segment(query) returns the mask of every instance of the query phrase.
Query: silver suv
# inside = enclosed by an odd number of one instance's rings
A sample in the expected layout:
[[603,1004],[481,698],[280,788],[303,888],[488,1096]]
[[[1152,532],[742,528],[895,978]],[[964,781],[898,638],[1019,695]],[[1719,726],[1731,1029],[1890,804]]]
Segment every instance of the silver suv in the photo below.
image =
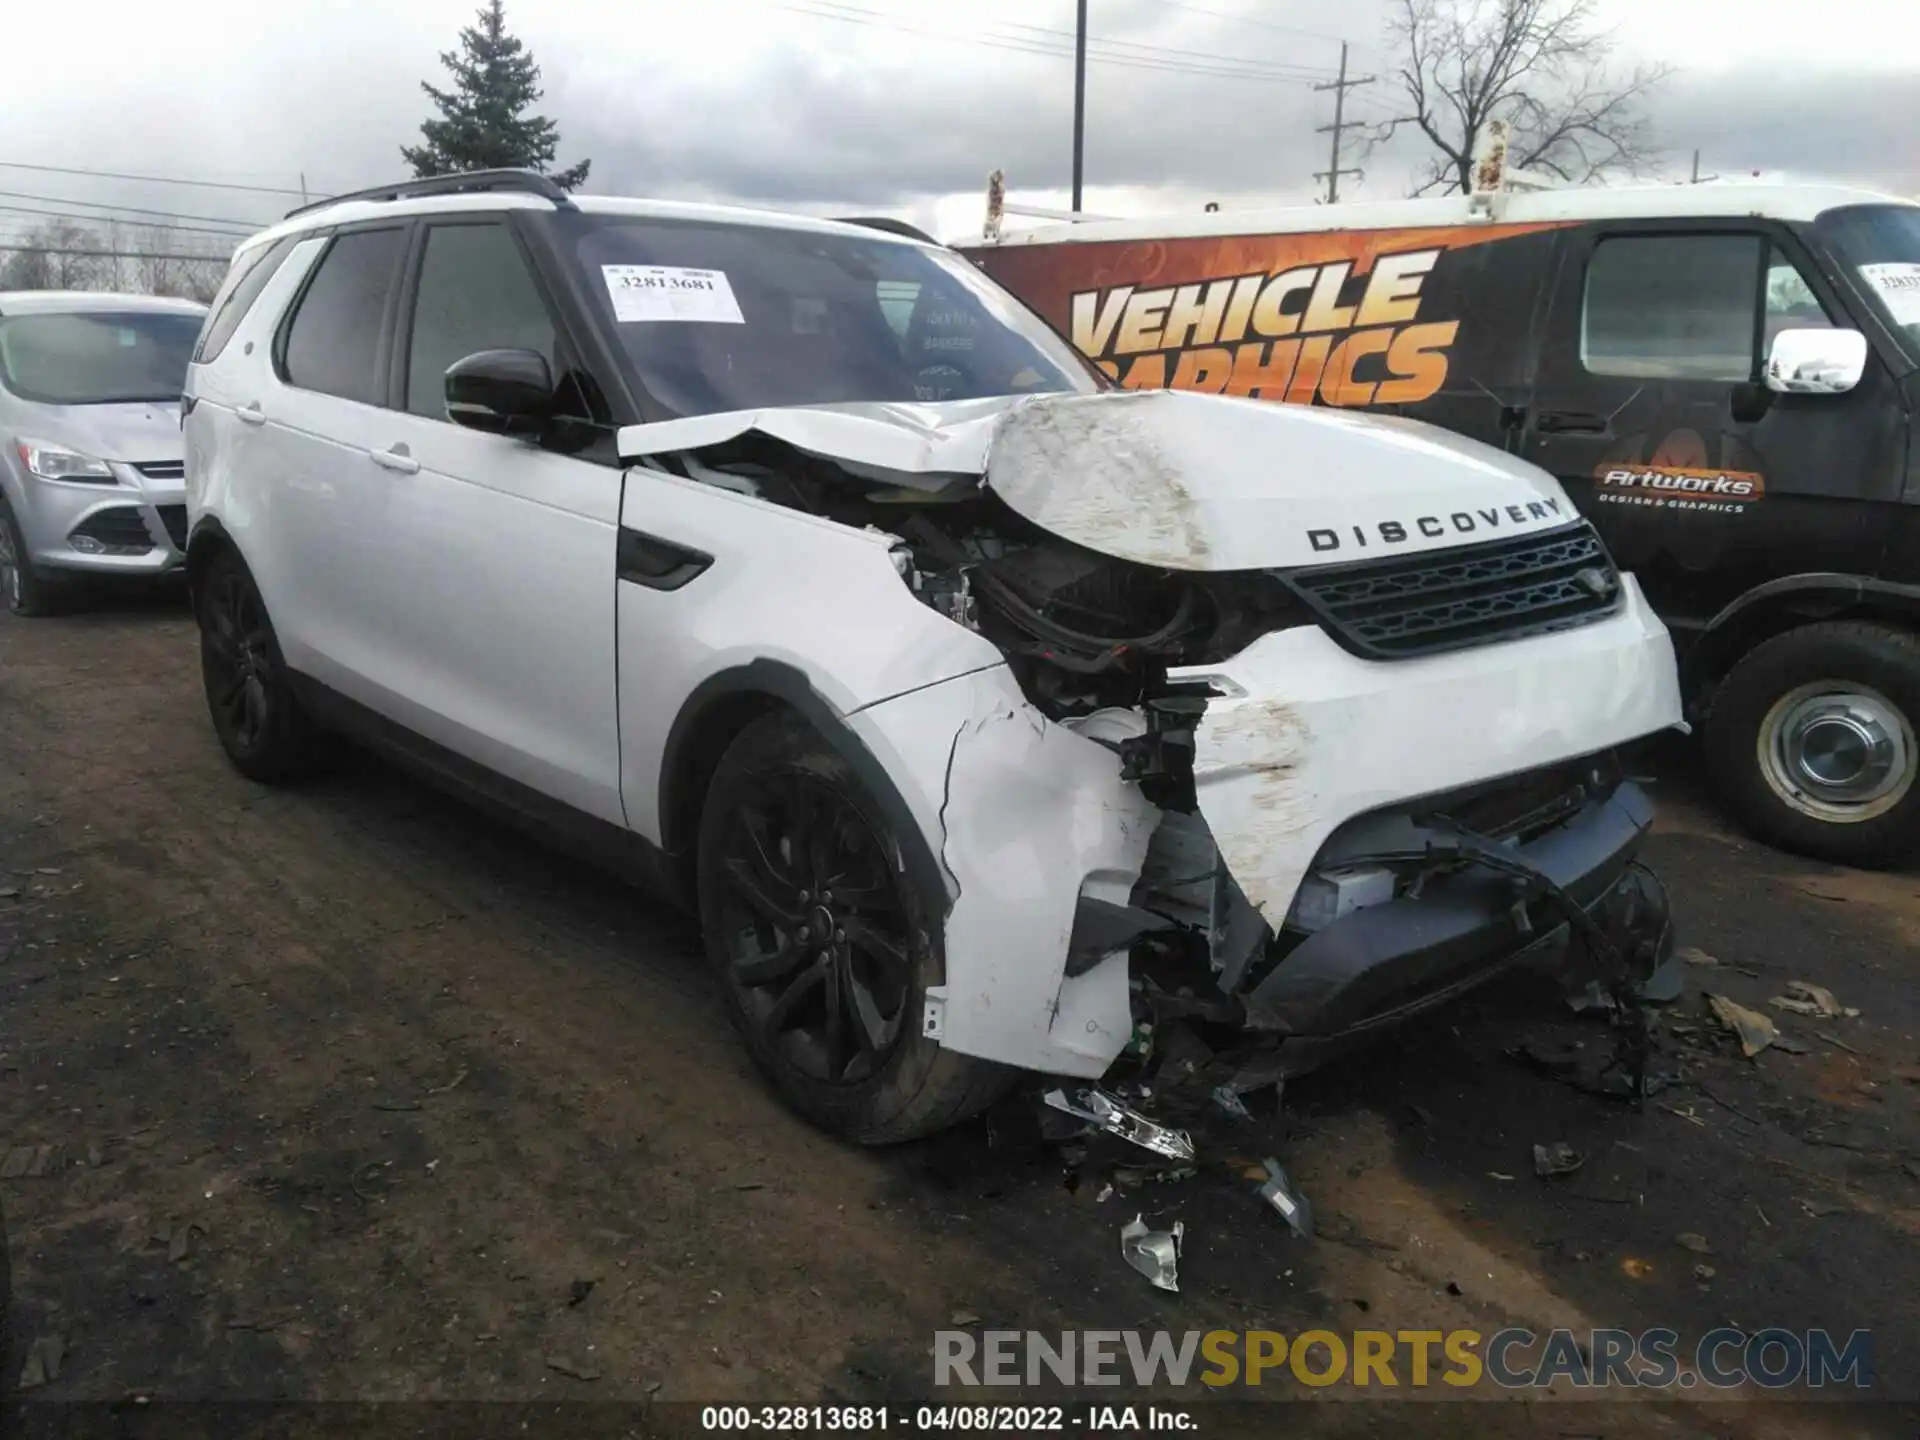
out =
[[188,364],[207,309],[184,300],[85,292],[0,292],[0,593],[16,615],[47,614],[59,600],[63,581],[79,574],[158,575],[184,564],[186,522],[179,404]]

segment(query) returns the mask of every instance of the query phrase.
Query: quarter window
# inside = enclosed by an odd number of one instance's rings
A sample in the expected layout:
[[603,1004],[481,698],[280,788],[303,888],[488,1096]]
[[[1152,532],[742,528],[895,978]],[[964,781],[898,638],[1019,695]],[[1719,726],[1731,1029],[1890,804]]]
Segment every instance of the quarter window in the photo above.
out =
[[486,349],[530,349],[544,356],[552,373],[556,364],[556,327],[514,238],[502,224],[435,225],[428,232],[417,289],[407,366],[406,408],[413,414],[445,420],[444,377],[446,370],[462,358]]
[[194,355],[194,363],[206,363],[215,360],[290,251],[305,237],[291,234],[269,247],[259,247],[243,255],[231,268],[213,302]]
[[378,365],[383,319],[404,245],[405,230],[398,228],[349,232],[337,237],[319,262],[319,268],[301,300],[288,332],[283,359],[286,379],[295,386],[369,404],[381,404]]
[[1746,382],[1755,374],[1762,263],[1769,247],[1758,235],[1690,234],[1606,239],[1596,249],[1587,271],[1582,333],[1581,359],[1589,373],[1630,378]]

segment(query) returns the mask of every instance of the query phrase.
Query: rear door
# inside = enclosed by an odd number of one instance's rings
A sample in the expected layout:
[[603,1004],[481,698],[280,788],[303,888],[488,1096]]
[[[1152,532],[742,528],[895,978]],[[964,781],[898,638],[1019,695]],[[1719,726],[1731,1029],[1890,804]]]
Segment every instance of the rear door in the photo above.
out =
[[1765,350],[1782,328],[1846,324],[1845,311],[1792,233],[1764,222],[1684,222],[1595,224],[1567,235],[1543,341],[1538,379],[1525,422],[1523,452],[1562,480],[1577,505],[1595,519],[1622,566],[1635,572],[1658,610],[1683,633],[1756,584],[1788,574],[1822,571],[1871,573],[1883,548],[1888,508],[1898,501],[1904,477],[1896,380],[1876,356],[1857,389],[1841,396],[1774,395],[1759,383]]

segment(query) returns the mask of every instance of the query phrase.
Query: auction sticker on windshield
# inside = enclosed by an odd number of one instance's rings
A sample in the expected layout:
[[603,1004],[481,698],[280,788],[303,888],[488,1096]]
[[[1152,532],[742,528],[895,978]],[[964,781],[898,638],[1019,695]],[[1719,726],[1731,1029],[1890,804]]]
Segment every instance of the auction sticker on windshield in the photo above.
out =
[[1920,264],[1905,262],[1864,264],[1858,267],[1861,274],[1880,294],[1883,301],[1896,323],[1903,325],[1920,324]]
[[618,323],[677,321],[741,324],[745,321],[725,271],[665,266],[603,264],[602,268]]

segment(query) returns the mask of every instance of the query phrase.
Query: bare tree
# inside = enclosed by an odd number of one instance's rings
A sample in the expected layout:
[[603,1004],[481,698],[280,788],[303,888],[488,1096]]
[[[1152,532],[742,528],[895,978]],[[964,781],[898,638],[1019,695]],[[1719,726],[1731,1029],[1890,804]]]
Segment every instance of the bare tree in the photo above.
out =
[[192,242],[170,226],[156,225],[135,229],[127,249],[132,252],[130,288],[141,293],[209,301],[217,290],[228,264],[227,256],[203,241]]
[[1613,64],[1613,37],[1595,25],[1596,0],[1397,0],[1397,13],[1388,28],[1391,45],[1400,56],[1395,76],[1397,112],[1371,136],[1375,146],[1410,128],[1432,149],[1411,193],[1470,191],[1475,156],[1488,123],[1503,120],[1510,130],[1509,165],[1578,184],[1616,173],[1639,173],[1654,154],[1642,106],[1650,91],[1670,74],[1670,66],[1641,64],[1623,68]]
[[0,252],[6,258],[0,269],[0,289],[96,289],[110,285],[111,263],[99,253],[110,248],[98,233],[67,219],[45,221],[23,237],[23,244]]

